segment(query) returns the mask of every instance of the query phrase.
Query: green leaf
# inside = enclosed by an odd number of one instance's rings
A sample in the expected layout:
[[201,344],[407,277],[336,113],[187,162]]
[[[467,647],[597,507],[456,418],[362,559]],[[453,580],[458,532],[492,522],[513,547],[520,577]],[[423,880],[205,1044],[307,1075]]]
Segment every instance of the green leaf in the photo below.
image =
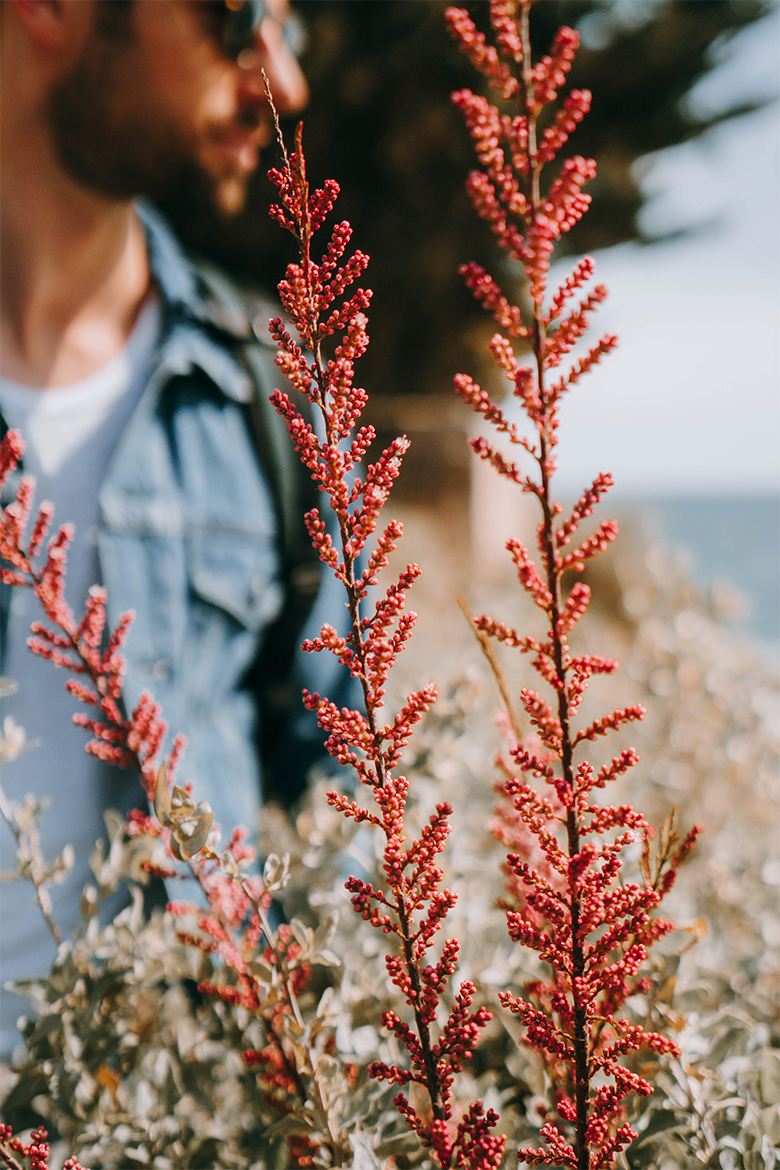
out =
[[322,966],[337,967],[341,966],[342,961],[340,957],[332,951],[328,949],[315,951],[311,956],[311,962]]
[[411,1132],[407,1132],[385,1139],[376,1145],[375,1150],[377,1157],[382,1158],[397,1157],[406,1154],[410,1155],[420,1149],[420,1141],[417,1135]]
[[15,1111],[28,1106],[37,1095],[47,1093],[49,1087],[46,1075],[39,1068],[32,1071],[25,1071],[2,1102],[3,1116],[4,1121],[10,1119]]
[[308,1136],[313,1132],[314,1126],[306,1116],[301,1114],[290,1113],[271,1124],[264,1132],[264,1138],[268,1139],[281,1136]]
[[768,1105],[774,1105],[780,1103],[780,1050],[768,1049],[761,1054],[760,1063],[760,1080],[762,1100]]
[[682,1124],[683,1120],[676,1111],[667,1109],[657,1109],[651,1116],[650,1120],[630,1148],[632,1150],[641,1146],[646,1139],[658,1133],[666,1131]]
[[247,971],[252,975],[267,984],[272,984],[274,977],[274,971],[269,965],[258,960],[254,960],[247,964]]

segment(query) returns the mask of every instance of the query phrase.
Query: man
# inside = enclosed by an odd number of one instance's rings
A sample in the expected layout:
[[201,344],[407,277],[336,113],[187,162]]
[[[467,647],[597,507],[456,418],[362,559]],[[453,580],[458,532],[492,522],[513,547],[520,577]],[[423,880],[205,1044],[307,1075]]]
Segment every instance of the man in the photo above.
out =
[[[133,201],[203,187],[225,214],[237,211],[273,128],[260,70],[265,70],[279,112],[293,114],[304,106],[308,90],[293,50],[296,25],[283,0],[2,0],[2,201],[0,205],[0,426],[20,428],[27,444],[24,470],[38,479],[37,499],[54,501],[57,521],[76,523],[65,596],[77,614],[96,580],[107,586],[110,624],[129,608],[137,613],[126,647],[125,705],[131,709],[143,689],[153,690],[171,730],[190,740],[183,769],[227,833],[238,823],[253,827],[271,783],[287,798],[300,790],[306,769],[323,754],[321,737],[301,708],[284,721],[282,704],[300,684],[293,649],[312,596],[312,566],[299,551],[291,506],[298,484],[262,399],[275,387],[271,348],[256,342],[243,300],[215,271],[192,266],[158,217]],[[83,732],[71,724],[75,703],[63,690],[65,677],[24,649],[30,623],[41,616],[27,591],[4,589],[0,609],[0,671],[20,684],[4,708],[41,746],[4,770],[3,785],[13,799],[29,791],[52,798],[41,836],[47,856],[72,843],[78,861],[66,882],[55,890],[54,915],[66,935],[76,924],[79,896],[104,808],[138,804],[137,779],[85,756]],[[42,973],[54,951],[23,882],[3,888],[2,980]],[[9,1052],[25,1000],[3,993],[2,1052]],[[313,689],[334,693],[330,663],[317,659],[307,681]],[[14,842],[2,825],[3,869],[10,869]],[[259,724],[267,729],[263,777],[257,748]]]

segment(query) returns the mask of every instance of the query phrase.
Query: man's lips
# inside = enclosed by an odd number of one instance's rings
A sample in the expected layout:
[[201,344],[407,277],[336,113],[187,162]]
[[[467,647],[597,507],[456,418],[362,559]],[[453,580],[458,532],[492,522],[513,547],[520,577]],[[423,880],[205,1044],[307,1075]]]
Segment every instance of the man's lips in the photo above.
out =
[[230,159],[233,165],[239,169],[250,172],[257,167],[259,159],[259,149],[266,145],[270,138],[270,123],[263,119],[251,126],[241,127],[232,126],[214,130],[211,135],[211,141],[219,154]]
[[214,136],[213,143],[216,149],[221,155],[226,156],[240,169],[250,172],[256,168],[258,161],[258,133],[254,130],[250,135],[245,132],[221,134]]

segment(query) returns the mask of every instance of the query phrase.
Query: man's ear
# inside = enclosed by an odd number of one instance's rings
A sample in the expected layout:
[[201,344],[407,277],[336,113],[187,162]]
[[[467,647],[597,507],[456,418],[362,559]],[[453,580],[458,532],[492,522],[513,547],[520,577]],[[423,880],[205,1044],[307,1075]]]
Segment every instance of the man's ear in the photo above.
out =
[[80,30],[91,6],[86,0],[0,0],[1,4],[11,6],[28,34],[41,49],[56,53],[66,52],[69,48],[77,28]]

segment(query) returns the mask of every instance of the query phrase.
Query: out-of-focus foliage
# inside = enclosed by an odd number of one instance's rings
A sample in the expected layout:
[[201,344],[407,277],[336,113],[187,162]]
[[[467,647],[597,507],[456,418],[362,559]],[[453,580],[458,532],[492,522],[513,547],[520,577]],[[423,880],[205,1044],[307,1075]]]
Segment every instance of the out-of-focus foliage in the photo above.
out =
[[[780,1144],[780,1024],[778,1020],[777,831],[777,680],[756,653],[728,631],[728,599],[698,591],[679,565],[653,554],[647,570],[619,560],[595,591],[612,600],[593,639],[610,640],[635,688],[632,698],[647,701],[654,714],[633,738],[648,762],[635,771],[648,809],[659,822],[675,802],[683,830],[695,814],[706,831],[673,900],[678,929],[657,948],[651,967],[653,990],[629,1005],[637,1021],[673,1032],[683,1056],[658,1070],[651,1054],[637,1053],[637,1069],[658,1085],[633,1120],[640,1137],[627,1151],[623,1168],[772,1170]],[[24,1028],[31,1055],[1,1079],[9,1088],[2,1117],[20,1128],[42,1118],[61,1135],[59,1157],[74,1150],[94,1170],[119,1170],[132,1165],[181,1170],[199,1167],[288,1167],[287,1141],[269,1093],[239,1057],[248,1044],[262,1047],[262,1025],[243,1010],[199,995],[196,983],[210,977],[212,958],[176,941],[182,922],[158,911],[147,917],[139,887],[115,923],[101,928],[93,897],[83,938],[62,949],[49,977],[28,988],[39,1018]],[[478,1096],[499,1111],[510,1142],[506,1158],[538,1132],[545,1074],[532,1052],[516,1043],[512,1017],[496,1006],[498,989],[535,976],[534,956],[508,941],[500,898],[502,846],[487,830],[499,732],[489,718],[496,692],[464,625],[462,644],[451,647],[460,671],[428,717],[408,761],[420,824],[443,795],[456,810],[446,879],[461,893],[452,924],[464,943],[459,977],[474,979],[496,1016],[456,1094],[463,1103]],[[351,1139],[355,1168],[431,1166],[412,1136],[401,1133],[390,1090],[367,1080],[368,1061],[397,1059],[380,1019],[393,1001],[378,933],[352,913],[342,883],[348,871],[372,874],[377,864],[370,831],[352,825],[326,804],[326,781],[315,784],[295,818],[271,807],[264,818],[265,849],[291,853],[289,881],[280,895],[285,914],[316,928],[335,909],[343,911],[331,948],[342,958],[341,968],[316,968],[302,1003],[319,1028],[323,1055],[333,1054],[333,1116]],[[123,843],[118,819],[109,819],[111,848],[93,856],[96,889],[103,898],[123,879],[142,877],[143,837]]]
[[[307,164],[315,183],[330,174],[338,174],[343,190],[339,207],[371,259],[370,276],[374,294],[370,349],[361,363],[361,376],[375,395],[450,392],[453,371],[474,365],[491,330],[457,274],[458,263],[474,260],[498,275],[501,266],[487,228],[476,221],[463,184],[473,162],[468,137],[448,98],[450,91],[473,83],[473,70],[444,33],[444,0],[310,0],[297,6],[310,33],[303,63],[311,84],[311,103],[305,114]],[[643,203],[637,159],[704,133],[713,123],[746,107],[700,118],[685,104],[685,95],[712,66],[714,53],[738,31],[768,12],[765,0],[545,0],[534,9],[534,55],[547,52],[556,29],[565,22],[582,31],[583,43],[571,74],[571,86],[591,88],[595,96],[591,112],[565,151],[599,158],[598,178],[587,188],[594,199],[590,212],[565,241],[568,250],[579,253],[642,237],[637,220]],[[274,287],[290,257],[288,243],[264,214],[272,195],[264,175],[257,175],[245,212],[226,222],[196,199],[192,190],[176,192],[165,209],[183,239],[248,282]],[[477,21],[487,21],[487,2],[467,3]]]

